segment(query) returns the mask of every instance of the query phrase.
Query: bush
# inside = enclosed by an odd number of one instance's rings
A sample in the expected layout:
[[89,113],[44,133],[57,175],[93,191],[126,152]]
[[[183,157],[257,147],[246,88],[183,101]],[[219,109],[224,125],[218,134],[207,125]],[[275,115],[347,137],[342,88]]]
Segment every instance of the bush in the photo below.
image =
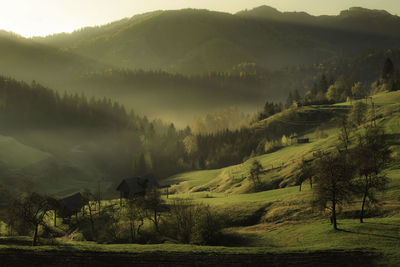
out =
[[267,141],[265,144],[264,148],[264,152],[267,153],[271,153],[276,151],[283,147],[281,142],[279,141]]
[[200,212],[199,217],[195,226],[194,231],[193,237],[191,241],[193,243],[203,245],[215,245],[219,244],[221,235],[221,231],[223,228],[224,224],[222,216],[215,212],[215,210],[212,210],[210,206],[206,205],[199,205],[202,206]]
[[224,224],[221,216],[220,216],[212,210],[210,206],[202,204],[194,204],[193,201],[186,199],[175,199],[171,205],[169,220],[165,222],[164,226],[165,228],[166,234],[182,243],[188,243],[204,245],[214,245],[218,243],[218,239]]

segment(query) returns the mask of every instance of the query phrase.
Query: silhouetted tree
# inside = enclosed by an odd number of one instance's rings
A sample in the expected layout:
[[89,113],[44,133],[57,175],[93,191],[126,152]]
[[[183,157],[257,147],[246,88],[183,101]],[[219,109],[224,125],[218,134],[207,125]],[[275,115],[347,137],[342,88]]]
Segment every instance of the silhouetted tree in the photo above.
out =
[[254,187],[254,191],[258,191],[257,190],[260,186],[261,185],[260,176],[263,172],[263,167],[259,161],[257,160],[253,160],[250,171],[250,178],[252,182]]
[[358,135],[358,143],[355,149],[355,158],[357,169],[358,179],[355,180],[358,192],[362,197],[362,203],[360,215],[360,222],[362,223],[364,218],[365,208],[367,201],[371,203],[376,203],[377,201],[375,193],[380,191],[384,191],[389,181],[385,173],[382,173],[391,159],[391,151],[388,144],[386,136],[383,129],[374,127],[368,127],[363,134]]
[[157,232],[159,232],[159,226],[161,213],[163,210],[163,203],[164,201],[162,200],[160,191],[156,188],[149,188],[151,189],[147,190],[144,198],[144,207],[146,211],[147,217],[149,219],[152,221]]
[[312,188],[312,182],[313,184],[312,178],[313,174],[311,164],[304,159],[302,159],[302,160],[299,166],[298,165],[299,172],[297,175],[296,180],[296,184],[299,185],[299,191],[301,191],[302,185],[307,179],[308,181],[309,179],[311,188]]
[[34,246],[38,245],[37,244],[39,225],[46,225],[45,219],[49,212],[52,208],[50,204],[49,197],[39,194],[35,192],[31,192],[23,195],[12,203],[9,208],[9,213],[15,220],[19,220],[22,224],[31,229],[33,233],[32,244]]
[[386,58],[383,68],[382,73],[382,79],[386,80],[391,79],[395,71],[395,68],[393,63],[391,59],[390,58]]
[[313,167],[313,171],[315,175],[314,198],[313,202],[314,206],[324,209],[329,209],[331,212],[331,221],[335,230],[337,230],[337,208],[343,205],[351,200],[353,189],[351,181],[354,174],[354,166],[351,165],[347,153],[331,152],[333,153],[327,154],[319,153]]

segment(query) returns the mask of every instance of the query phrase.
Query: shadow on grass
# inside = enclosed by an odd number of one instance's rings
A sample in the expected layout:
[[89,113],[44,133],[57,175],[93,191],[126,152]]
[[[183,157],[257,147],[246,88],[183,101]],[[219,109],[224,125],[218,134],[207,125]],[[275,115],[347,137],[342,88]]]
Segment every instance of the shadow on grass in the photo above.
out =
[[[48,239],[40,238],[36,247],[48,246],[49,247],[55,248],[57,250],[68,251],[72,252],[75,251],[79,251],[79,248],[76,248],[73,244],[69,244],[61,243],[57,241],[52,239]],[[19,237],[2,237],[4,238],[0,238],[0,245],[10,246],[10,247],[14,246],[33,247],[32,244],[32,240],[27,238]]]
[[224,233],[220,238],[218,244],[216,245],[231,247],[238,247],[249,246],[258,236],[255,234],[248,234],[228,233]]
[[26,246],[30,246],[32,245],[32,241],[27,239],[16,238],[10,237],[6,237],[8,238],[0,238],[0,245],[11,245]]
[[364,224],[369,225],[367,224],[377,225],[381,225],[392,226],[396,226],[400,228],[400,223],[396,224],[391,223],[387,223],[373,222],[364,222]]
[[342,229],[338,229],[338,231],[349,233],[363,235],[369,236],[373,236],[387,238],[393,239],[400,240],[400,237],[395,236],[385,235],[370,233],[366,233],[353,231]]

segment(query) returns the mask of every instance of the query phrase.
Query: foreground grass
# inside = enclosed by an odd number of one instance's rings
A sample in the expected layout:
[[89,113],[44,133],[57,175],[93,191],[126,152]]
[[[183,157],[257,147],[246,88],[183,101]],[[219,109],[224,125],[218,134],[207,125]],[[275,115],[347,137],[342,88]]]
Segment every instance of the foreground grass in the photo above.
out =
[[291,223],[269,224],[261,224],[248,227],[242,227],[227,229],[226,233],[240,235],[250,240],[253,246],[226,247],[222,246],[204,246],[173,244],[140,245],[136,244],[99,244],[92,242],[68,242],[58,241],[57,245],[45,245],[37,247],[28,246],[30,239],[26,237],[16,238],[21,242],[26,241],[26,245],[14,244],[7,238],[0,238],[0,250],[12,249],[17,250],[33,250],[39,252],[69,252],[128,253],[171,254],[226,254],[230,255],[241,254],[263,254],[272,253],[276,254],[287,253],[310,253],[320,251],[362,251],[368,253],[376,253],[384,256],[379,259],[380,264],[396,266],[400,263],[400,217],[389,217],[385,218],[368,218],[365,223],[361,224],[356,220],[339,220],[339,231],[334,231],[328,221],[322,220]]

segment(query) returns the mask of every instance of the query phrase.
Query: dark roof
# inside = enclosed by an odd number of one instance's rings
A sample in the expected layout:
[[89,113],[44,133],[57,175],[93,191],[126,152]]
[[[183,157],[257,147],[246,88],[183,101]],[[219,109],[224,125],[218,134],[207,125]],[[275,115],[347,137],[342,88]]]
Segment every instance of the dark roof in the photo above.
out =
[[78,211],[87,204],[87,200],[86,202],[80,192],[62,199],[60,199],[60,203],[66,208],[70,211]]
[[123,189],[122,185],[125,183],[128,188],[130,194],[133,194],[142,193],[146,191],[146,189],[154,187],[159,188],[159,185],[154,176],[150,175],[146,175],[142,177],[136,177],[124,179],[117,188],[118,191],[124,190]]

